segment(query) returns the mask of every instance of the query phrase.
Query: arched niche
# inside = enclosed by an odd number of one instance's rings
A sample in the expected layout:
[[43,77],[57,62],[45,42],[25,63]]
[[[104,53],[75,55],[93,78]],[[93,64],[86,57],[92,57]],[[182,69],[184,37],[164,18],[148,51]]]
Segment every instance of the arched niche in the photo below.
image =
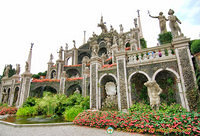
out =
[[50,77],[51,79],[55,79],[56,77],[56,70],[52,70],[51,73]]
[[147,92],[147,88],[144,84],[145,82],[150,81],[150,79],[146,73],[142,72],[138,71],[140,72],[136,72],[132,74],[131,75],[129,78],[129,94],[131,102],[130,103],[143,102],[148,104],[149,102],[148,94]]
[[68,69],[66,72],[67,78],[69,78],[80,77],[81,76],[80,72],[76,69]]
[[176,75],[172,72],[168,70],[161,70],[155,75],[155,79],[158,84],[163,91],[160,95],[161,101],[162,102],[164,102],[168,104],[169,106],[172,103],[176,103],[181,104],[181,102],[180,95],[178,90],[177,79]]
[[13,104],[11,105],[15,105],[16,104],[19,93],[19,87],[16,87],[14,91],[14,93]]
[[68,87],[68,89],[66,89],[65,94],[68,96],[73,95],[77,88],[79,88],[77,89],[81,92],[79,93],[82,94],[82,89],[80,85],[78,84],[73,84],[75,85],[70,85],[72,86]]
[[118,108],[118,94],[117,85],[117,81],[116,77],[112,74],[104,74],[104,75],[100,77],[99,84],[99,92],[100,96],[99,101],[99,108],[101,109],[103,105],[105,109],[105,104],[106,100],[108,97],[107,93],[106,92],[106,87],[107,83],[111,83],[110,82],[114,83],[116,91],[116,98],[113,102],[113,107],[110,107],[114,109],[112,110],[117,110]]
[[81,55],[78,56],[78,64],[82,64],[82,61],[85,56],[87,56],[89,58],[92,56],[87,52],[83,52],[79,54]]
[[39,98],[43,97],[43,93],[45,92],[49,92],[53,94],[57,94],[57,90],[53,87],[49,86],[40,86],[35,89],[30,91],[30,95],[31,97],[35,97]]

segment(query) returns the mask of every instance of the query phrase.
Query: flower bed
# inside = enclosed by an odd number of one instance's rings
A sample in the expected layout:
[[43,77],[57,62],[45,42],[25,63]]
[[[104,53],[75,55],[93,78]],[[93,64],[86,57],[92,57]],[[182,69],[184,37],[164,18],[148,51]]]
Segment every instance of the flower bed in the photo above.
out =
[[200,114],[196,113],[190,113],[188,112],[183,114],[181,113],[174,114],[170,114],[155,112],[143,113],[139,112],[125,113],[114,111],[116,112],[106,111],[84,111],[77,116],[74,121],[75,125],[80,125],[93,127],[100,128],[106,128],[110,126],[114,128],[114,129],[121,130],[129,132],[145,133],[156,134],[167,135],[165,134],[186,135],[184,134],[193,135],[200,135]]
[[84,78],[82,77],[78,77],[76,78],[66,78],[67,81],[70,81],[81,80]]
[[60,82],[60,80],[58,79],[33,79],[32,82]]
[[13,114],[15,114],[17,112],[17,108],[15,107],[5,107],[1,106],[0,109],[0,115]]
[[118,65],[115,63],[111,64],[106,64],[101,67],[103,68],[108,68]]

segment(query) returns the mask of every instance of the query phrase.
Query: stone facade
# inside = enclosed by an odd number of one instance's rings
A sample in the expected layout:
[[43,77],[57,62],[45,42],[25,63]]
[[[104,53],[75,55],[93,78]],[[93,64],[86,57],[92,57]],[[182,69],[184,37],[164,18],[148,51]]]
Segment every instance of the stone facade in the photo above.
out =
[[[30,71],[21,75],[21,80],[15,80],[11,78],[5,79],[2,80],[0,95],[0,102],[3,102],[3,97],[8,95],[9,87],[12,95],[9,94],[9,101],[5,101],[11,105],[16,97],[14,95],[17,86],[19,88],[18,97],[16,104],[17,106],[21,106],[31,92],[36,90],[40,87],[44,88],[48,86],[55,89],[57,94],[58,93],[69,95],[74,93],[75,89],[78,88],[83,96],[90,96],[90,108],[97,110],[101,109],[105,98],[107,97],[105,91],[105,84],[108,82],[113,82],[116,86],[116,92],[118,110],[126,110],[132,105],[131,84],[131,80],[134,75],[138,73],[142,74],[146,77],[147,81],[154,81],[161,71],[165,71],[170,72],[176,80],[177,93],[180,98],[176,100],[189,110],[186,94],[186,91],[190,91],[196,86],[195,81],[194,70],[191,58],[191,55],[188,48],[189,39],[180,36],[179,39],[173,39],[173,42],[165,45],[150,48],[142,49],[138,38],[140,34],[140,27],[136,26],[126,33],[122,31],[119,33],[114,29],[111,31],[104,31],[99,35],[94,34],[89,38],[88,42],[76,49],[75,40],[74,43],[74,48],[68,49],[67,43],[64,51],[61,46],[59,53],[59,58],[54,65],[52,54],[50,57],[50,61],[48,63],[47,75],[45,80],[32,80]],[[72,65],[67,64],[70,57],[72,60]],[[117,39],[121,39],[118,42]],[[171,53],[173,49],[174,53]]]

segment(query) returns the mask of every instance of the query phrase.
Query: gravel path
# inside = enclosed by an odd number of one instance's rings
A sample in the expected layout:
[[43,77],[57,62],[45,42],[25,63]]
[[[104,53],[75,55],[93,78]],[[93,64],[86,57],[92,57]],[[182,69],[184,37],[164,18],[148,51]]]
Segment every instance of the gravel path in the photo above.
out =
[[107,131],[104,129],[91,128],[87,127],[73,125],[57,126],[43,126],[25,127],[16,127],[8,125],[2,124],[0,124],[0,136],[150,136],[148,135],[144,135],[132,133],[119,132],[115,131],[111,134],[107,134]]

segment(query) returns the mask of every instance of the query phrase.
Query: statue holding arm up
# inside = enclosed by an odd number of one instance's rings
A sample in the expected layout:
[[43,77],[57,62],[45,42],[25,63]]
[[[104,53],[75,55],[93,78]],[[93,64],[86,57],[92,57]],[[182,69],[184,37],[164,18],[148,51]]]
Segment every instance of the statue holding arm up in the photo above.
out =
[[160,33],[162,34],[166,32],[167,32],[166,25],[166,21],[168,21],[168,19],[166,19],[166,18],[163,14],[163,12],[161,12],[160,11],[159,16],[152,16],[148,10],[148,12],[149,16],[153,18],[158,18],[160,27]]

